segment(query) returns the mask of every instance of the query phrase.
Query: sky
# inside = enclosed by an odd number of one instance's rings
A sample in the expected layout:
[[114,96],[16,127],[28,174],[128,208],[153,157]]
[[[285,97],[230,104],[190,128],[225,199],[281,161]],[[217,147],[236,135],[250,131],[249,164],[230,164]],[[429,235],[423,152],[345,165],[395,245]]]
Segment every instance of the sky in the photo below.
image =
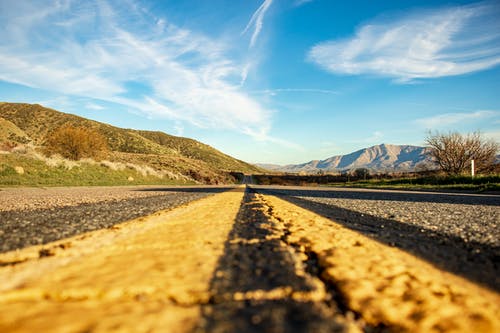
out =
[[466,133],[480,130],[486,136],[500,142],[500,1],[399,1],[267,0],[85,0],[0,0],[0,101],[35,103],[120,127],[162,131],[170,134],[194,138],[237,158],[253,163],[291,164],[326,158],[383,143],[423,145],[429,131]]

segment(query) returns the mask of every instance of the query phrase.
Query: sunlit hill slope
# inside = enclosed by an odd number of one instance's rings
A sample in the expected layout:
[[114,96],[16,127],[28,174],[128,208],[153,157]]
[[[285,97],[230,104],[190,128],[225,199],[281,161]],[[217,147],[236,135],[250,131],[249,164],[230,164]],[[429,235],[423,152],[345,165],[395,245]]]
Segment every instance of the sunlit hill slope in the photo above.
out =
[[201,183],[225,183],[234,180],[228,173],[235,172],[255,173],[261,170],[257,167],[236,159],[221,152],[210,146],[192,139],[174,136],[161,132],[145,131],[120,128],[70,114],[63,113],[37,104],[11,103],[0,103],[0,142],[8,142],[20,144],[26,144],[36,147],[43,147],[47,135],[63,125],[69,124],[76,127],[84,127],[93,129],[103,135],[109,145],[109,151],[104,158],[109,161],[146,165],[157,170],[164,170],[182,175]]

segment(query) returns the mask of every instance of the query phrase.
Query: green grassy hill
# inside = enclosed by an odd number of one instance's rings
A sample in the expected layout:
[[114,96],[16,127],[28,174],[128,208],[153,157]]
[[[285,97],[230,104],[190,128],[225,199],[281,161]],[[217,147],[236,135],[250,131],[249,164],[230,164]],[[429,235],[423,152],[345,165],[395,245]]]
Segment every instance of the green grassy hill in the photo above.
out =
[[0,103],[0,143],[8,141],[20,144],[32,143],[36,147],[43,147],[46,136],[63,125],[68,124],[73,126],[90,128],[102,134],[106,139],[110,150],[105,159],[110,161],[124,163],[133,163],[148,166],[156,170],[171,172],[182,175],[202,183],[219,183],[231,181],[228,172],[254,173],[261,171],[257,167],[231,157],[207,145],[192,139],[173,136],[162,132],[144,131],[120,128],[70,114],[63,113],[37,104],[13,103]]

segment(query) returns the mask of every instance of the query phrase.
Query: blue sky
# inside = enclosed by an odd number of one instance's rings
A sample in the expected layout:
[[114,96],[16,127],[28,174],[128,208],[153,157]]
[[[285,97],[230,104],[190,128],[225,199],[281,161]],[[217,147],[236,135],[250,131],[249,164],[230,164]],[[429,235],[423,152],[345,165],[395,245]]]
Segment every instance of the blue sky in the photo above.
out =
[[287,164],[325,158],[382,143],[423,145],[427,130],[470,132],[478,130],[500,142],[500,4],[496,1],[434,1],[230,0],[90,0],[86,1],[56,0],[0,0],[0,101],[36,103],[122,127],[155,130],[197,139],[235,157],[251,162]]

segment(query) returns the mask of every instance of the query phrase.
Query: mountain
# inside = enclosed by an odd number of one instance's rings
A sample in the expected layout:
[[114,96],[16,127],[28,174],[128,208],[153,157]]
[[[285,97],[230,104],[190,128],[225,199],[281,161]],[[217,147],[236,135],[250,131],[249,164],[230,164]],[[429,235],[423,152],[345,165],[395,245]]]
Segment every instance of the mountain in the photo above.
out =
[[107,160],[126,163],[136,163],[146,165],[158,170],[165,170],[184,175],[204,183],[224,182],[228,180],[227,172],[236,172],[253,173],[262,171],[258,167],[236,159],[221,152],[210,146],[189,138],[173,136],[162,132],[127,129],[120,128],[74,115],[64,113],[36,104],[14,103],[8,103],[2,102],[0,106],[0,142],[8,141],[23,144],[30,143],[37,147],[43,145],[47,135],[65,124],[93,129],[103,135],[107,141],[110,151],[106,157]]
[[314,160],[306,163],[300,164],[282,166],[269,164],[259,164],[258,166],[269,170],[298,173],[298,172],[315,173],[319,171],[334,172],[353,170],[359,168],[366,168],[373,171],[409,171],[414,170],[418,166],[430,163],[427,148],[423,147],[407,145],[400,145],[382,144],[367,148],[345,155],[339,155],[328,158],[324,160]]

